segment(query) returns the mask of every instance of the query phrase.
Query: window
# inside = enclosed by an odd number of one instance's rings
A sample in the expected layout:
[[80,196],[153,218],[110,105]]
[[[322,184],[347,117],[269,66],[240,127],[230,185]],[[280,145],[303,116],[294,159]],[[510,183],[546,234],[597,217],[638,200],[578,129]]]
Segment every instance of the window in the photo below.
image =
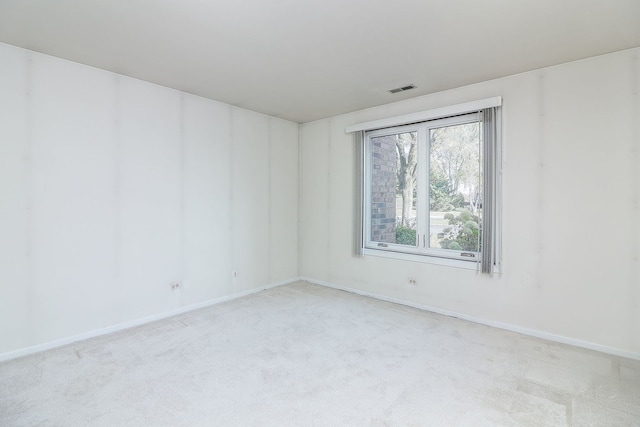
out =
[[388,123],[415,120],[409,124],[381,127],[374,122],[362,124],[361,143],[361,211],[359,243],[363,254],[412,259],[476,268],[481,266],[483,272],[492,273],[499,264],[499,212],[498,206],[500,168],[497,123],[499,119],[495,106],[470,110],[476,102],[447,108],[446,114],[438,115],[442,110],[423,112],[428,119],[416,122],[414,117],[403,117],[382,121]]

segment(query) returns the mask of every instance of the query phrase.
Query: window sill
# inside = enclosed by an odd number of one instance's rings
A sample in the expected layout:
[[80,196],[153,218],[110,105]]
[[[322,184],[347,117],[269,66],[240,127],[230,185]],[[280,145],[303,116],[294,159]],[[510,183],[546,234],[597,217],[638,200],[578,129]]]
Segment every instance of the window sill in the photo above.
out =
[[[363,255],[368,256],[375,256],[394,259],[431,264],[463,269],[479,271],[479,265],[477,261],[470,261],[453,259],[424,255],[413,254],[367,248],[363,248]],[[499,273],[499,270],[494,272]]]

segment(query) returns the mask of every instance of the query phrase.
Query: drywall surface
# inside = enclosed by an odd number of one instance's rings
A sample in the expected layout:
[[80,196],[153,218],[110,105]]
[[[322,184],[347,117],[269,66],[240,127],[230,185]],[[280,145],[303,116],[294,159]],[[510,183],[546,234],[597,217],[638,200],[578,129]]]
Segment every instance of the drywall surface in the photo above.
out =
[[[640,84],[640,49],[634,49],[557,66],[304,124],[301,133],[301,275],[310,279],[514,326],[600,345],[624,352],[640,354]],[[471,270],[370,256],[354,257],[354,141],[344,128],[351,124],[496,96],[503,96],[504,167],[503,184],[503,274],[489,277]],[[417,278],[417,286],[408,285],[408,277]]]
[[[298,277],[298,148],[299,128],[297,124],[0,43],[0,292],[0,354],[73,336]],[[170,283],[180,283],[178,290],[170,290]]]

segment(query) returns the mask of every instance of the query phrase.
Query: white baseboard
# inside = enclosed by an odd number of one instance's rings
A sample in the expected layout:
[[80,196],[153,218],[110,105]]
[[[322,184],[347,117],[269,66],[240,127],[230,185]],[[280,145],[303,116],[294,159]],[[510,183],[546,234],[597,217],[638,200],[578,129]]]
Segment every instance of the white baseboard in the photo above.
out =
[[111,333],[160,320],[202,308],[225,302],[273,288],[295,282],[301,279],[296,277],[284,281],[278,282],[225,296],[163,312],[142,318],[136,319],[111,326],[64,338],[20,349],[0,354],[0,362],[52,349],[83,340]]
[[636,353],[612,347],[546,332],[483,318],[429,306],[356,289],[327,282],[306,277],[299,278],[310,283],[345,291],[385,301],[399,304],[431,312],[461,319],[476,323],[551,341],[622,357],[636,360],[640,360],[640,353]]
[[461,319],[518,333],[525,335],[618,356],[636,360],[640,360],[640,354],[594,343],[510,324],[491,320],[430,306],[373,293],[306,277],[297,277],[229,295],[205,301],[187,306],[95,330],[69,337],[8,352],[0,354],[0,362],[52,349],[83,340],[138,326],[228,301],[301,280],[318,285],[353,293],[385,301],[399,304],[431,312]]

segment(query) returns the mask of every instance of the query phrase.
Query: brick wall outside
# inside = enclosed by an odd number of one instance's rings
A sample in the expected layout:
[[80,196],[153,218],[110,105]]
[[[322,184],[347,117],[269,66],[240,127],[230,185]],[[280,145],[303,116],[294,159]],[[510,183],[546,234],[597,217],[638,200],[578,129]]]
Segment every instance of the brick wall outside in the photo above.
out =
[[372,241],[391,243],[396,243],[396,191],[397,169],[397,158],[395,140],[395,136],[388,136],[372,138],[372,153],[373,159],[372,170],[371,219],[371,235]]

